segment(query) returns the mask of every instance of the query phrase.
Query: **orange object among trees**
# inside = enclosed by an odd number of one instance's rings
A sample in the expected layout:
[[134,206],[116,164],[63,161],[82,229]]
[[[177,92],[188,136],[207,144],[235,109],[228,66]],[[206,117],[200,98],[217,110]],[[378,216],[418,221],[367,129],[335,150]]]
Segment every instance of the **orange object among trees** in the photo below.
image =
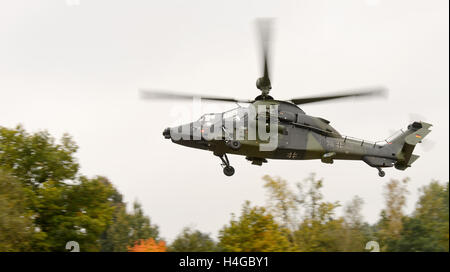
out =
[[166,243],[163,241],[156,242],[153,238],[150,238],[145,240],[143,239],[139,240],[135,242],[134,246],[130,247],[128,247],[128,251],[131,252],[166,252],[167,250]]

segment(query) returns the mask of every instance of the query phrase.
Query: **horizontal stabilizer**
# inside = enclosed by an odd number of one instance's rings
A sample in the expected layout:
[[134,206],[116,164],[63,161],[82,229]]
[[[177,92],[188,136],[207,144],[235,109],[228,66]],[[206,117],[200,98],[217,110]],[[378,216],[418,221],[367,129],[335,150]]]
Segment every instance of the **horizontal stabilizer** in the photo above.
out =
[[411,166],[420,156],[413,154],[412,153],[410,160],[408,162],[408,166]]

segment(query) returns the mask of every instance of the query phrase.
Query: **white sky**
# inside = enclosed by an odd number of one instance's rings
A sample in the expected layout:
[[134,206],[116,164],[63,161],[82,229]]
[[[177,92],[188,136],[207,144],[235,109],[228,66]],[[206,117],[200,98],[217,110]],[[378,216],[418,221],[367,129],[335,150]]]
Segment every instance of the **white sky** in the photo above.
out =
[[[408,211],[412,210],[417,199],[417,189],[435,179],[448,182],[449,172],[448,102],[449,96],[449,48],[448,1],[379,0],[211,1],[40,0],[36,1],[0,1],[0,126],[12,127],[20,123],[29,131],[46,129],[58,138],[65,132],[71,133],[80,147],[77,156],[82,166],[81,172],[89,176],[105,175],[115,184],[128,202],[138,199],[153,222],[159,225],[162,236],[170,240],[186,225],[192,225],[215,236],[220,228],[229,221],[231,212],[239,213],[245,199],[260,205],[266,203],[261,177],[265,174],[282,176],[293,186],[313,171],[325,179],[323,192],[327,200],[347,202],[356,194],[365,200],[363,212],[366,220],[372,223],[376,221],[383,206],[382,187],[391,178],[411,177]],[[208,152],[182,147],[164,139],[161,133],[165,127],[176,124],[178,113],[185,108],[185,119],[198,118],[200,113],[192,114],[190,102],[152,102],[139,100],[137,89],[142,88],[162,88],[180,91],[250,99],[259,94],[254,84],[260,73],[260,59],[254,23],[255,17],[277,17],[273,45],[272,94],[275,98],[285,99],[357,87],[384,85],[390,89],[389,97],[383,100],[345,101],[306,105],[302,108],[309,114],[326,118],[340,133],[370,140],[383,140],[394,130],[405,128],[414,114],[433,124],[432,133],[426,138],[434,141],[434,149],[427,151],[419,145],[414,152],[422,157],[404,172],[393,169],[386,169],[386,177],[379,178],[376,170],[361,162],[338,161],[329,166],[317,161],[271,161],[261,167],[251,165],[244,157],[229,156],[236,173],[231,179],[223,175],[219,159]],[[231,109],[236,105],[204,104],[204,111]]]

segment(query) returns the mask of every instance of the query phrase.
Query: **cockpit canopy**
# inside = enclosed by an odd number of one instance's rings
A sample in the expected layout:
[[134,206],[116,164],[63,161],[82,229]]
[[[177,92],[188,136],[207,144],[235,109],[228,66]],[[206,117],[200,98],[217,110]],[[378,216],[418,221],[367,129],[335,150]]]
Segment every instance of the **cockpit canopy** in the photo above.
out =
[[211,125],[218,122],[222,120],[227,121],[241,121],[246,117],[248,113],[247,108],[242,107],[238,107],[222,113],[208,113],[203,115],[199,118],[197,122],[207,125]]
[[[293,104],[281,101],[274,101],[273,105],[278,105],[278,120],[282,123],[288,123],[308,129],[310,129],[316,132],[327,136],[340,138],[341,136],[334,128],[329,125],[329,121],[319,117],[315,117],[307,115],[300,108]],[[202,126],[212,126],[215,124],[219,123],[223,124],[228,122],[232,124],[235,123],[240,123],[245,126],[249,124],[245,124],[248,120],[249,112],[249,108],[243,107],[238,107],[222,113],[210,113],[202,115],[197,122]],[[259,106],[259,101],[258,101],[252,105]],[[267,102],[261,105],[268,106]]]

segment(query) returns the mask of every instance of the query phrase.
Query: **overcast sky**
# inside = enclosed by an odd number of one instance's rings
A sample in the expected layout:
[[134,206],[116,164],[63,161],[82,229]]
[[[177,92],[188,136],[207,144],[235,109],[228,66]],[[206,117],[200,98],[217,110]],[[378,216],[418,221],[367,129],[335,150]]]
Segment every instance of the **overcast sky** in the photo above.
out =
[[[449,103],[449,53],[448,0],[374,0],[218,1],[70,0],[0,1],[0,126],[13,127],[20,123],[31,132],[46,129],[58,138],[65,132],[69,132],[80,147],[77,157],[82,167],[81,172],[87,176],[106,175],[124,195],[127,202],[139,200],[152,221],[160,226],[162,236],[170,240],[187,224],[216,236],[218,230],[229,221],[231,212],[238,213],[245,199],[259,205],[265,204],[266,197],[261,177],[266,174],[285,178],[293,186],[314,171],[325,180],[323,190],[326,200],[347,202],[356,194],[365,200],[363,213],[367,221],[375,223],[384,204],[382,187],[391,178],[411,177],[408,211],[413,209],[418,196],[417,189],[433,180],[449,181]],[[152,102],[139,100],[138,88],[164,88],[178,91],[252,99],[259,94],[254,83],[261,73],[259,51],[254,21],[258,17],[277,17],[273,44],[272,95],[279,99],[321,94],[358,87],[382,85],[390,89],[387,99],[357,101],[353,100],[306,105],[302,109],[311,115],[326,118],[340,133],[370,140],[382,140],[395,130],[406,127],[412,118],[420,118],[433,124],[432,131],[427,137],[435,146],[430,150],[419,145],[414,152],[421,156],[406,172],[387,168],[385,178],[378,177],[377,170],[360,161],[336,161],[332,166],[317,161],[271,161],[261,167],[252,165],[241,156],[229,156],[237,174],[230,178],[223,175],[219,159],[210,153],[173,144],[160,134],[165,127],[176,124],[182,111],[185,119],[198,118],[201,113],[192,111],[191,102]],[[203,112],[231,110],[235,105],[203,103]]]

